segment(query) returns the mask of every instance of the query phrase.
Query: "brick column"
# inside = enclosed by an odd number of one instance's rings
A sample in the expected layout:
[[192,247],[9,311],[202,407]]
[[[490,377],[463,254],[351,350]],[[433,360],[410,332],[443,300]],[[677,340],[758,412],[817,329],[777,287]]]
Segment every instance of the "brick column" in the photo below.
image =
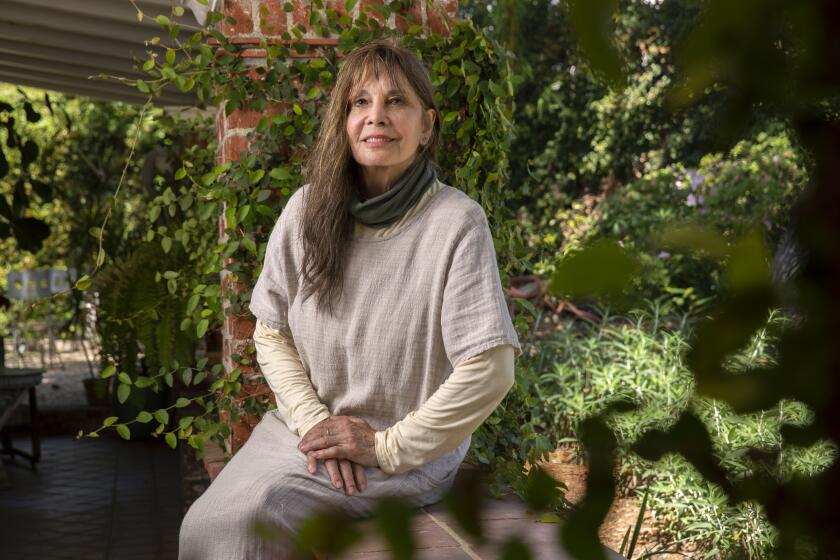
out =
[[[298,24],[307,25],[310,0],[294,0],[292,12],[283,11],[284,0],[224,0],[224,14],[237,19],[234,25],[222,22],[219,29],[233,42],[247,48],[239,54],[255,67],[265,63],[265,50],[259,46],[264,41],[269,44],[282,42],[281,34]],[[237,160],[242,152],[248,149],[247,135],[257,124],[262,116],[276,110],[270,107],[263,112],[253,111],[245,107],[225,116],[224,103],[220,103],[216,118],[218,148],[216,160],[220,164]],[[256,383],[257,371],[253,367],[234,364],[233,357],[238,354],[244,356],[252,345],[252,336],[255,324],[252,316],[227,316],[223,328],[223,361],[225,372],[229,373],[237,366],[243,371],[243,384],[242,397],[258,393],[267,393],[271,399],[271,392]],[[457,0],[415,0],[409,12],[416,21],[438,33],[446,33],[446,21],[456,18]],[[234,453],[247,439],[258,418],[244,418],[238,423],[231,423],[233,434],[226,446],[226,454]],[[304,41],[314,46],[337,44],[337,40],[317,37],[311,32],[304,34]],[[346,13],[344,0],[325,0],[325,6],[341,14]],[[408,28],[406,20],[395,14],[386,25],[403,30]],[[221,280],[223,292],[229,288],[235,290],[244,289],[241,285],[230,285],[230,273],[223,271]],[[382,3],[382,0],[361,0],[354,8],[351,15],[358,16],[362,5]],[[219,236],[224,239],[225,221],[223,213],[219,218]],[[207,467],[213,477],[222,468],[219,462]]]

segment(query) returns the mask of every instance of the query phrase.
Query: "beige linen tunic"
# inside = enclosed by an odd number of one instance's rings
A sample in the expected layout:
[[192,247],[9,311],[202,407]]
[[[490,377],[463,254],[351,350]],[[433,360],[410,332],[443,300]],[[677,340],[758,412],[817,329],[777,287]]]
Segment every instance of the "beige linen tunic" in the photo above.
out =
[[[352,415],[366,419],[376,431],[385,430],[419,408],[447,378],[454,366],[494,346],[510,344],[518,355],[522,353],[504,301],[491,234],[482,207],[459,190],[443,184],[419,211],[383,236],[353,236],[346,264],[344,289],[332,316],[316,307],[314,297],[304,301],[299,292],[302,251],[298,233],[301,211],[308,187],[300,188],[290,199],[270,237],[264,267],[253,292],[250,307],[255,316],[271,328],[290,332],[317,396],[333,415]],[[444,456],[404,473],[388,475],[380,469],[368,469],[368,489],[352,497],[333,489],[323,469],[309,476],[304,456],[295,447],[299,440],[276,411],[265,416],[248,441],[186,515],[181,534],[181,558],[252,558],[272,553],[252,536],[249,523],[258,517],[293,530],[297,523],[318,509],[336,507],[355,515],[371,514],[375,498],[386,495],[399,496],[418,506],[437,501],[447,491],[469,445],[469,437]]]

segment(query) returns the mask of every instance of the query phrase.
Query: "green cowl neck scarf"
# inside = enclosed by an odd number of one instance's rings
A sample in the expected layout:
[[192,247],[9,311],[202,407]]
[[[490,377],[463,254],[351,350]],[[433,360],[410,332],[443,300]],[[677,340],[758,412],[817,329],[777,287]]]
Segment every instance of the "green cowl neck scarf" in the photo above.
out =
[[416,203],[437,178],[433,163],[425,157],[418,157],[385,193],[363,201],[359,197],[358,191],[354,189],[350,196],[349,207],[350,213],[363,224],[373,227],[381,227],[386,226],[396,221],[410,208]]

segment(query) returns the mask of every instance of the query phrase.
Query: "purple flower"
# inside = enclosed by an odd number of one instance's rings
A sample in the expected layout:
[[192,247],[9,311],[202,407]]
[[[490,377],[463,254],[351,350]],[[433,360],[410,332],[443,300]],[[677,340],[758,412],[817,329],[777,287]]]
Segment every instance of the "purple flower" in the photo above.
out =
[[705,205],[704,204],[704,199],[703,195],[699,195],[697,198],[697,202],[699,206]]
[[691,170],[688,172],[690,180],[690,188],[692,192],[696,191],[698,186],[703,182],[703,176],[693,170]]
[[686,200],[686,202],[688,206],[693,207],[697,205],[697,200],[694,194],[689,194]]
[[666,259],[670,257],[670,253],[666,251],[662,251],[657,255],[659,259]]

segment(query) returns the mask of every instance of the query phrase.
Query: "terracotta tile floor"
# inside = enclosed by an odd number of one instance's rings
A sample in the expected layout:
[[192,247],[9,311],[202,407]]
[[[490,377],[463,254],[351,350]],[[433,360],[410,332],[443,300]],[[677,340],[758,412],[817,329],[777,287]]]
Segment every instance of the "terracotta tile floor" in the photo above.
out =
[[[164,444],[154,441],[125,442],[115,437],[75,440],[73,436],[50,436],[42,439],[42,458],[35,471],[30,470],[27,462],[19,458],[12,464],[4,457],[4,467],[12,488],[0,489],[0,557],[12,559],[67,559],[94,560],[177,559],[177,540],[181,517],[181,486],[177,455]],[[28,450],[29,441],[25,437],[15,437],[15,447]]]

